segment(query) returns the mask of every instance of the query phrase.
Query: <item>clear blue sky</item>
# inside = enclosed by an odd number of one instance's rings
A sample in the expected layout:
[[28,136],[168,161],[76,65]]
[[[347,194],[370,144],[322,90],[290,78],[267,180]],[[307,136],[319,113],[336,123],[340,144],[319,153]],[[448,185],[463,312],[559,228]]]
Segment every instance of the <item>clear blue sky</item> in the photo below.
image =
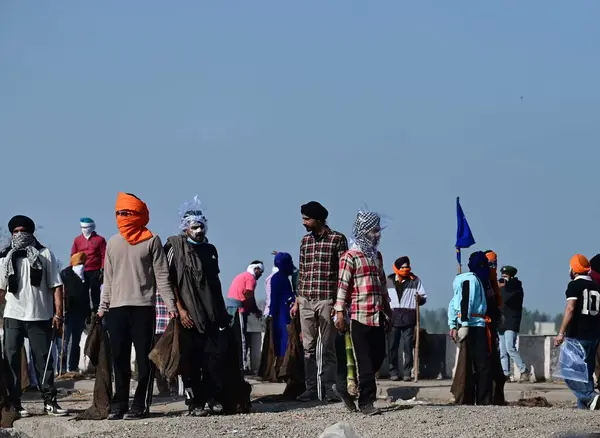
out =
[[185,0],[174,1],[0,2],[0,136],[3,188],[0,206],[0,220],[4,223],[14,214],[28,214],[45,227],[40,236],[65,262],[81,216],[93,216],[102,235],[115,234],[114,206],[117,191],[134,192],[148,203],[151,214],[150,228],[165,238],[177,230],[179,204],[197,193],[204,202],[210,223],[209,236],[220,251],[224,286],[254,258],[269,260],[271,249],[290,251],[296,260],[302,230],[299,205],[317,199],[329,208],[332,227],[348,234],[357,208],[363,201],[394,219],[383,235],[382,247],[388,271],[395,257],[409,254],[430,295],[430,307],[445,306],[450,298],[455,265],[455,197],[459,195],[480,249],[494,248],[503,264],[517,265],[526,290],[526,306],[549,312],[562,311],[570,255],[579,252],[592,256],[599,251],[598,238],[599,203],[596,194],[600,154],[600,26],[599,1],[378,1],[228,2]]

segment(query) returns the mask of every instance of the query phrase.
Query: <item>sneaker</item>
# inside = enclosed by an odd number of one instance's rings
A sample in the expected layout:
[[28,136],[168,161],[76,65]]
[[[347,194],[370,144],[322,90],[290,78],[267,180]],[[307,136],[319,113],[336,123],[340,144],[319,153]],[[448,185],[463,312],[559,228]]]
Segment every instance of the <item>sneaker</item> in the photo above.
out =
[[529,382],[530,380],[531,375],[529,371],[527,370],[522,373],[521,374],[519,381],[519,382],[524,383]]
[[211,400],[208,400],[208,406],[210,410],[211,411],[216,414],[220,414],[223,413],[224,409],[221,403],[213,399],[209,399]]
[[123,420],[137,420],[145,418],[147,418],[149,414],[138,409],[132,408],[131,410],[123,415]]
[[600,395],[596,395],[591,403],[589,407],[590,410],[600,410],[600,403],[598,403],[600,400]]
[[109,420],[122,420],[124,416],[125,413],[122,411],[116,411],[116,410],[110,412],[107,418]]
[[324,402],[329,403],[338,403],[342,400],[341,399],[333,389],[334,386],[335,388],[335,384],[334,384],[331,390],[326,392],[325,396],[323,400]]
[[365,415],[370,416],[378,415],[382,414],[381,409],[380,411],[377,407],[376,409],[373,404],[372,404],[361,407],[360,408],[360,412]]
[[21,405],[17,406],[16,405],[15,409],[17,413],[20,418],[27,418],[31,416],[31,414]]
[[404,382],[411,382],[413,379],[412,378],[408,376],[404,376],[403,379]]
[[398,381],[399,379],[400,378],[396,375],[391,375],[389,379],[391,381]]
[[351,396],[346,391],[342,391],[338,390],[337,385],[333,385],[333,390],[336,394],[342,401],[349,412],[356,412],[357,409],[355,404]]
[[313,392],[307,390],[299,396],[297,397],[297,401],[303,402],[307,402],[317,400],[317,394]]
[[210,414],[209,410],[202,407],[195,406],[191,406],[188,413],[189,416],[201,417],[205,417],[209,415]]
[[67,410],[61,408],[58,404],[56,400],[52,400],[52,401],[44,403],[44,411],[47,415],[56,416],[64,416],[68,414]]

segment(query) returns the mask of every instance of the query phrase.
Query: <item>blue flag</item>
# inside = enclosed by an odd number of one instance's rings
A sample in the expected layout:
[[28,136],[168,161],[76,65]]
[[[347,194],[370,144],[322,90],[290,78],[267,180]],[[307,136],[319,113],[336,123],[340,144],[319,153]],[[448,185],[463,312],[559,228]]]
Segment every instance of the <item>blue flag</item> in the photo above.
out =
[[460,248],[468,248],[472,246],[475,242],[474,238],[464,213],[460,204],[459,198],[457,197],[456,205],[457,221],[457,234],[456,243],[457,259],[459,266],[461,263],[461,255]]

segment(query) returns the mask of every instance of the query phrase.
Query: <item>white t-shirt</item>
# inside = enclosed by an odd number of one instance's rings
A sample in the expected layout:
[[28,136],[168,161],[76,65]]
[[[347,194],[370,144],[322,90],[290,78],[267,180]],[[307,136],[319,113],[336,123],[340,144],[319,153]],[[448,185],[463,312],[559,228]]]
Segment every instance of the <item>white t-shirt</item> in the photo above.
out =
[[[17,258],[15,273],[20,274],[19,283],[19,289],[18,293],[6,292],[6,304],[4,312],[4,318],[11,318],[23,321],[39,321],[52,319],[54,312],[54,295],[52,289],[62,285],[59,266],[55,257],[49,249],[45,248],[40,251],[40,256],[43,268],[42,280],[39,287],[32,286],[30,279],[30,264],[27,258]],[[8,287],[8,280],[6,273],[7,259],[3,257],[0,261],[0,289],[6,291]]]

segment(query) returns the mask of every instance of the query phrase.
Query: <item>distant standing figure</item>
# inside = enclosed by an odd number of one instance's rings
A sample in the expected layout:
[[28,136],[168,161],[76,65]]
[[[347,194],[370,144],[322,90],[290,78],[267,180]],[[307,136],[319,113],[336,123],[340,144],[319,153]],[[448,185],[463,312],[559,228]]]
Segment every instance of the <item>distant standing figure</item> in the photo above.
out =
[[520,382],[529,382],[530,374],[516,347],[516,343],[519,332],[522,317],[524,293],[521,281],[516,277],[518,270],[512,266],[505,266],[501,268],[501,278],[499,282],[503,304],[501,309],[504,317],[499,327],[500,349],[502,366],[504,374],[507,378],[510,376],[510,360],[512,360],[521,373]]
[[279,252],[275,257],[275,265],[279,271],[273,275],[271,282],[271,304],[270,309],[273,320],[273,338],[274,350],[276,358],[276,369],[278,369],[285,355],[288,341],[287,328],[291,320],[290,315],[290,309],[295,300],[295,295],[289,278],[292,274],[294,267],[291,254]]
[[[406,381],[410,381],[414,361],[413,356],[413,351],[415,335],[416,319],[416,306],[425,304],[427,296],[420,278],[413,274],[409,257],[404,256],[397,259],[393,266],[395,274],[389,275],[393,288],[387,289],[390,295],[397,294],[398,299],[391,302],[398,303],[396,307],[392,309],[392,322],[393,326],[389,351],[389,358],[390,380],[396,380],[402,379]],[[400,345],[404,354],[404,360],[402,370],[399,365],[399,349]],[[416,298],[418,294],[418,303]]]
[[89,285],[92,304],[92,311],[97,313],[100,302],[100,289],[103,279],[103,275],[104,261],[107,244],[105,238],[97,234],[95,230],[96,226],[94,222],[91,218],[85,217],[80,219],[81,234],[74,239],[73,245],[71,251],[71,256],[82,251],[86,254],[86,260],[84,268],[86,280]]

